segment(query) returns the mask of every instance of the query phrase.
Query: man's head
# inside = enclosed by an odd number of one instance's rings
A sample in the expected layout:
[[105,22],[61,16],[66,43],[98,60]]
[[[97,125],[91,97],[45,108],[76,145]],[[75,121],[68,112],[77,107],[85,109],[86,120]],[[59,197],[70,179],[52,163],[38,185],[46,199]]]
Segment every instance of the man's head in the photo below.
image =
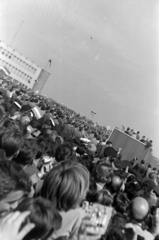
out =
[[152,165],[148,164],[148,168],[151,168],[151,166]]
[[38,146],[35,141],[34,141],[31,139],[26,139],[24,142],[24,143],[21,148],[21,149],[16,157],[11,160],[13,161],[20,165],[24,167],[24,166],[31,165],[33,162],[38,151]]
[[73,159],[75,157],[75,153],[72,147],[73,146],[71,146],[68,144],[62,144],[58,146],[55,153],[55,158],[57,162],[60,162],[67,159]]
[[141,160],[141,164],[144,165],[145,163],[145,161],[143,160]]
[[[41,198],[26,198],[20,203],[16,209],[16,211],[24,212],[25,211],[30,211],[30,214],[27,219],[30,222],[35,224],[35,227],[22,239],[25,240],[33,240],[31,239],[38,240],[42,240],[47,239],[52,235],[54,231],[58,230],[61,227],[62,219],[60,215],[53,205],[49,200]],[[21,227],[22,229],[24,224],[25,226],[25,221]]]
[[15,208],[21,199],[30,192],[31,188],[31,184],[28,177],[21,167],[15,163],[11,161],[0,161],[0,208],[0,212],[3,213],[4,211],[8,211],[12,208]]
[[95,173],[95,178],[96,182],[105,183],[110,182],[111,176],[110,166],[105,163],[100,163],[97,167]]
[[6,130],[0,134],[0,148],[4,150],[6,154],[7,159],[10,160],[16,155],[17,155],[22,145],[24,140],[22,135],[18,130],[13,128],[14,129],[10,129]]
[[106,144],[107,146],[112,147],[112,142],[111,141],[107,141]]

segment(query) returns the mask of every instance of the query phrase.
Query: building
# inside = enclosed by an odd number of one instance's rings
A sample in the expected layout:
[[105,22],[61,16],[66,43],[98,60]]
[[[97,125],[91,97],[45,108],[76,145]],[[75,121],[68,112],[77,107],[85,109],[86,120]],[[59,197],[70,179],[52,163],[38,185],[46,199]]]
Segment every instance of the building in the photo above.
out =
[[29,89],[33,89],[33,91],[40,93],[50,75],[51,74],[41,68],[33,62],[27,58],[25,57],[16,50],[13,49],[9,46],[4,43],[5,42],[0,41],[0,65],[1,67],[5,67],[9,70],[10,74],[10,78],[14,81],[25,86]]

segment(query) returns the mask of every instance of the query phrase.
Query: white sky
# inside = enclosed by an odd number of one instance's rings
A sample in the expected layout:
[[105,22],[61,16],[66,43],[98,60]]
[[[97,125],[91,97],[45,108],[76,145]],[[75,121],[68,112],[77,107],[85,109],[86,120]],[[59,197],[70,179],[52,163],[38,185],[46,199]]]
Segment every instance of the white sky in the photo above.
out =
[[140,131],[141,135],[145,135],[154,141],[154,153],[159,157],[159,140],[158,136],[159,132],[159,67],[159,1],[157,0],[0,0],[0,39],[10,44],[16,32],[22,21],[24,22],[12,46],[27,57],[31,59],[40,66],[44,67],[49,59],[52,59],[52,65],[50,69],[51,76],[45,86],[43,92],[45,94],[73,109],[90,117],[90,110],[97,112],[94,120],[103,125],[114,127],[123,125]]

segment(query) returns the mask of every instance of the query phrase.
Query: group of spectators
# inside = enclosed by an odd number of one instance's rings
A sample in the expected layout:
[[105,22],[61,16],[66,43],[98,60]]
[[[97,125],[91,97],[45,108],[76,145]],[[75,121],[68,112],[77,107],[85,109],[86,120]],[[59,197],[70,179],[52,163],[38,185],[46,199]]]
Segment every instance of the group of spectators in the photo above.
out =
[[92,121],[47,97],[37,95],[10,82],[2,81],[0,89],[0,239],[7,240],[45,240],[58,239],[63,240],[67,239],[92,240],[137,240],[141,239],[150,240],[159,239],[159,206],[158,169],[153,169],[143,161],[140,164],[136,158],[130,162],[121,160],[122,149],[114,149],[111,142],[107,141],[108,133],[107,129],[98,125],[94,126]]
[[140,137],[140,132],[138,131],[133,130],[135,129],[131,129],[128,127],[125,131],[125,127],[123,125],[121,130],[128,135],[132,137],[146,145],[146,147],[148,147],[152,148],[153,141],[148,138],[147,137],[147,140],[145,136]]

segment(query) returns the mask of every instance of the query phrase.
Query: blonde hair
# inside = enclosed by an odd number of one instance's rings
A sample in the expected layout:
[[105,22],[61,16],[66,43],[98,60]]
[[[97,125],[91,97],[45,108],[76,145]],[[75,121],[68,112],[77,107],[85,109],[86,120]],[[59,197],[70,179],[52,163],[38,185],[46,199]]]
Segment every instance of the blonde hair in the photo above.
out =
[[53,202],[54,206],[60,211],[67,211],[71,209],[76,208],[83,200],[89,187],[89,173],[87,169],[82,165],[79,163],[71,161],[63,161],[49,172],[45,179],[43,184],[41,193],[42,197],[46,198]]

